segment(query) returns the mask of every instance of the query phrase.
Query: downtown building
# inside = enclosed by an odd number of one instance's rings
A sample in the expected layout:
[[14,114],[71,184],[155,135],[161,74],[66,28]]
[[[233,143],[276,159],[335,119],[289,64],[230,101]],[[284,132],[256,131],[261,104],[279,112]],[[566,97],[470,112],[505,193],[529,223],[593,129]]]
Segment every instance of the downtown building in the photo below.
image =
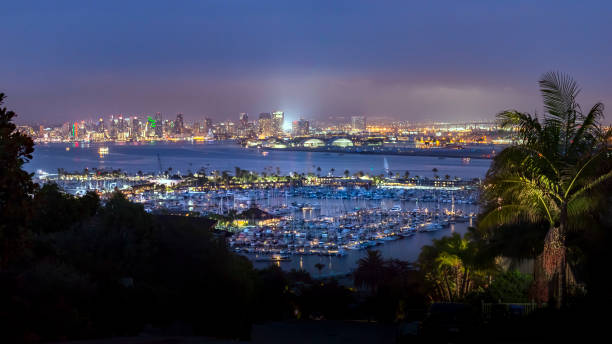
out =
[[366,117],[364,116],[351,116],[351,127],[352,131],[358,132],[362,132],[366,131]]
[[284,112],[280,111],[276,111],[272,113],[272,124],[273,136],[282,136],[283,132],[284,118]]
[[308,136],[310,132],[310,125],[309,121],[302,119],[300,119],[300,120],[292,122],[292,135],[295,136]]

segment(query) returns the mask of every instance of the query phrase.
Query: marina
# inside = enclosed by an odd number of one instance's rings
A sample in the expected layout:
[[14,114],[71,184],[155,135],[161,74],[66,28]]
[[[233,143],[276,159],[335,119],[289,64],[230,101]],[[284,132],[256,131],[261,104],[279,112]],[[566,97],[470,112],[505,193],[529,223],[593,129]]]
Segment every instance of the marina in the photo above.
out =
[[144,203],[146,210],[153,212],[157,209],[167,209],[171,211],[195,211],[210,215],[223,215],[218,227],[233,234],[226,240],[233,251],[246,256],[257,266],[263,267],[274,263],[285,269],[303,269],[315,274],[315,263],[325,262],[325,274],[340,274],[350,272],[355,261],[364,254],[367,249],[377,249],[386,254],[391,244],[395,251],[394,257],[413,260],[418,249],[412,249],[411,240],[419,246],[429,242],[433,239],[455,231],[464,232],[471,223],[477,210],[475,189],[415,188],[402,189],[379,187],[368,189],[360,187],[322,187],[306,186],[282,189],[226,190],[204,193],[187,191],[168,195],[142,194],[132,200]]
[[[163,144],[142,146],[116,145],[72,147],[69,151],[59,144],[44,146],[36,152],[59,156],[59,160],[72,156],[70,167],[80,167],[85,159],[89,168],[83,172],[49,171],[36,171],[36,177],[46,182],[56,182],[67,192],[78,195],[94,190],[102,195],[120,189],[130,200],[142,204],[147,212],[211,217],[217,220],[217,229],[230,233],[226,242],[234,252],[247,256],[257,268],[275,264],[286,270],[301,269],[320,276],[350,273],[359,259],[370,249],[380,250],[385,257],[413,261],[423,245],[430,244],[431,240],[454,232],[465,233],[478,210],[477,201],[478,182],[471,179],[480,175],[479,167],[483,160],[477,160],[476,164],[465,159],[439,159],[435,157],[383,157],[357,163],[353,160],[355,155],[332,156],[326,153],[311,153],[293,152],[318,161],[323,167],[316,171],[319,166],[282,158],[287,152],[272,151],[266,155],[256,149],[244,149],[230,144],[192,145]],[[211,166],[229,166],[238,163],[234,158],[255,171],[256,181],[232,179],[233,172],[223,172],[230,179],[223,180],[221,170]],[[198,172],[171,169],[184,159],[199,155],[209,157]],[[136,173],[130,157],[133,150],[151,153],[151,169],[145,162]],[[365,171],[382,176],[375,180],[366,173],[346,173],[340,166],[349,166],[355,171]],[[403,168],[416,172],[408,179],[397,178]],[[324,164],[327,160],[335,162],[336,168]],[[317,263],[325,265],[322,270],[314,269]],[[264,164],[269,158],[276,166]],[[206,180],[203,186],[193,181],[202,180]],[[110,161],[117,169],[109,168]],[[286,172],[295,177],[283,176]]]

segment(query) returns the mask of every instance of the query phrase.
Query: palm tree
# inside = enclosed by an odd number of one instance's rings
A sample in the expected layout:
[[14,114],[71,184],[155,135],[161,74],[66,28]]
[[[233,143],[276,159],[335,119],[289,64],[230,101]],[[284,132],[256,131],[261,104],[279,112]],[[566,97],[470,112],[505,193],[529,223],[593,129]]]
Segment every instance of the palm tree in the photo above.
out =
[[456,233],[451,236],[433,240],[432,245],[424,246],[418,260],[422,270],[426,272],[426,280],[432,284],[434,293],[433,298],[448,301],[456,301],[464,299],[478,284],[478,280],[482,280],[482,273],[489,268],[489,261],[481,262],[479,250],[475,241],[470,240],[469,236],[463,237]]
[[549,227],[540,261],[542,276],[547,281],[555,281],[553,289],[556,299],[556,306],[561,307],[567,283],[566,236],[569,230],[577,227],[580,217],[595,206],[594,189],[612,177],[609,167],[610,159],[606,154],[606,140],[610,137],[611,131],[604,132],[598,121],[603,118],[603,104],[597,103],[585,115],[576,101],[579,90],[576,82],[566,75],[555,73],[546,73],[539,82],[546,112],[543,117],[511,110],[497,114],[501,128],[516,127],[518,136],[515,144],[503,150],[495,159],[487,174],[483,190],[484,199],[489,209],[478,224],[484,228],[507,224],[547,222]]
[[379,250],[367,250],[367,257],[361,258],[358,262],[358,266],[354,273],[354,282],[356,286],[369,288],[374,295],[378,285],[383,279],[385,272],[385,263]]
[[346,178],[348,178],[350,174],[350,173],[348,169],[344,171],[344,174]]
[[222,171],[221,175],[221,179],[222,181],[225,185],[229,185],[230,181],[231,181],[231,177],[228,171]]
[[318,270],[319,274],[320,277],[321,273],[321,272],[324,267],[325,266],[321,263],[317,263],[314,265],[317,270]]

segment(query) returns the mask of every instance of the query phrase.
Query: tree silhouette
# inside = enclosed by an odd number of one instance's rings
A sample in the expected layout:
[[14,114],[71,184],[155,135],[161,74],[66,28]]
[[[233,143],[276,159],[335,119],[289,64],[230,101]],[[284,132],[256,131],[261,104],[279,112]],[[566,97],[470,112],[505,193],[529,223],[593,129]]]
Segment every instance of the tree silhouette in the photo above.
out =
[[378,285],[382,280],[384,275],[385,263],[379,250],[367,250],[367,257],[361,258],[358,262],[358,266],[354,273],[354,282],[356,286],[369,288],[371,292],[374,295]]
[[0,269],[11,261],[16,256],[24,253],[27,238],[26,223],[31,214],[32,194],[37,190],[37,186],[32,182],[31,175],[22,168],[24,164],[31,160],[34,149],[34,143],[30,137],[17,131],[13,120],[16,114],[5,107],[1,107],[4,102],[5,94],[0,92],[0,217]]
[[319,274],[320,276],[321,274],[321,272],[324,267],[324,265],[320,263],[317,263],[314,265],[317,270],[318,270]]

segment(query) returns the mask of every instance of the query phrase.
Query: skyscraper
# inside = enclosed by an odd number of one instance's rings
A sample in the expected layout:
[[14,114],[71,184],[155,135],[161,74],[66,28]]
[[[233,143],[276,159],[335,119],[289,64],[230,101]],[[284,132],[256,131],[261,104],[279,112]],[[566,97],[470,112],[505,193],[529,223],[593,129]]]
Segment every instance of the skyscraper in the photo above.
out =
[[272,121],[272,117],[270,113],[261,113],[259,114],[258,125],[258,132],[260,136],[268,137],[274,135],[273,130]]
[[154,122],[155,122],[154,132],[156,137],[161,138],[163,137],[163,123],[162,114],[158,112],[158,113],[155,114]]
[[248,124],[248,114],[246,113],[240,113],[239,118],[239,127],[240,129],[244,129],[247,128]]
[[302,119],[300,119],[300,120],[292,122],[292,134],[295,136],[304,136],[308,135],[310,130],[309,125],[309,121]]
[[132,118],[131,129],[131,135],[130,135],[133,140],[137,140],[140,136],[140,121],[137,119],[139,118],[135,116]]
[[272,127],[273,135],[281,135],[283,131],[284,117],[284,112],[280,111],[277,111],[272,113]]
[[208,134],[210,130],[211,130],[213,126],[213,122],[212,119],[211,119],[207,117],[207,118],[204,119],[203,124],[203,129],[205,134]]
[[174,122],[174,133],[179,135],[184,133],[184,121],[183,116],[180,112],[179,115],[178,113]]

